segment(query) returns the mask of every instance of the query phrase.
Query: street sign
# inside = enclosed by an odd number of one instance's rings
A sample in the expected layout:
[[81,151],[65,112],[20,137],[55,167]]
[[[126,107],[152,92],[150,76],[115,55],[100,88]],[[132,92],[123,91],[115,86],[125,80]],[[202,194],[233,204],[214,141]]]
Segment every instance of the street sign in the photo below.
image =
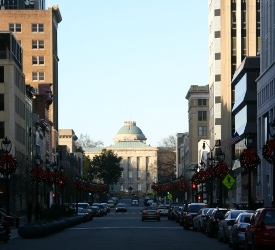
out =
[[225,177],[222,182],[228,189],[231,189],[233,185],[234,185],[236,181],[235,178],[228,173]]

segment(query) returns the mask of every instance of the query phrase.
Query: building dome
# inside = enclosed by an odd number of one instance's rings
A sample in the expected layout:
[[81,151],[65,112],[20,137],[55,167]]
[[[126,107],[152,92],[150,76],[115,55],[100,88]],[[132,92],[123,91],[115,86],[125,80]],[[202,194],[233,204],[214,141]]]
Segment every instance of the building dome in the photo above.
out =
[[115,142],[124,141],[141,141],[145,143],[147,139],[140,128],[136,126],[136,122],[132,121],[126,121],[125,123],[124,121],[124,126],[120,128],[117,134],[114,139]]

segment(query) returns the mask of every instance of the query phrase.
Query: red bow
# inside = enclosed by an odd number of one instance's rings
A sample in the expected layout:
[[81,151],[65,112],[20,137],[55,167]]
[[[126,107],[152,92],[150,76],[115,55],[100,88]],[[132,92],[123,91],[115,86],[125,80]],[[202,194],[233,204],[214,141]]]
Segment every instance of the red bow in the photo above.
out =
[[275,150],[275,140],[274,139],[272,140],[267,141],[267,143],[266,143],[268,147],[268,153],[266,154],[271,155],[272,155]]
[[254,161],[256,160],[255,153],[254,149],[244,149],[243,153],[245,157],[245,162]]

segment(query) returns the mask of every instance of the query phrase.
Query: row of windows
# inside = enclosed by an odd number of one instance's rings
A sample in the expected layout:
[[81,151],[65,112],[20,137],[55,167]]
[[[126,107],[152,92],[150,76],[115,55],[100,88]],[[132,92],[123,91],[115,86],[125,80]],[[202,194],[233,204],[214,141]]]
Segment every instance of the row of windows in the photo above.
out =
[[258,107],[259,107],[267,101],[267,100],[275,95],[275,78],[273,78],[259,93],[258,91],[257,98],[257,103]]
[[20,125],[16,123],[15,126],[15,136],[16,140],[24,145],[25,145],[26,136],[25,129],[20,126]]
[[21,118],[25,119],[25,105],[16,95],[15,97],[15,111]]
[[[137,187],[137,191],[141,191],[142,189],[142,184],[138,184]],[[125,189],[124,191],[124,186],[122,185],[120,185],[120,191],[124,192],[126,191]],[[147,190],[150,189],[150,185],[148,183],[147,186]],[[131,187],[133,186],[129,185],[128,189],[127,189],[128,191],[130,187]],[[113,188],[113,186],[110,187]]]
[[[37,33],[44,32],[44,24],[42,23],[32,23],[31,26],[31,30],[32,32]],[[9,23],[9,30],[12,32],[22,32],[22,24],[20,23]]]

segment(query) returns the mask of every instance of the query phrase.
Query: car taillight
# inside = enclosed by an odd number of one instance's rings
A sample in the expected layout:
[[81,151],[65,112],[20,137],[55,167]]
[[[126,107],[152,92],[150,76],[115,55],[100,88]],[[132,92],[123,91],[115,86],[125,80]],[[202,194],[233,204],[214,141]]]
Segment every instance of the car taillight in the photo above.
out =
[[143,210],[143,214],[147,214],[147,211],[145,210]]
[[161,212],[158,210],[156,210],[156,214],[159,214]]

